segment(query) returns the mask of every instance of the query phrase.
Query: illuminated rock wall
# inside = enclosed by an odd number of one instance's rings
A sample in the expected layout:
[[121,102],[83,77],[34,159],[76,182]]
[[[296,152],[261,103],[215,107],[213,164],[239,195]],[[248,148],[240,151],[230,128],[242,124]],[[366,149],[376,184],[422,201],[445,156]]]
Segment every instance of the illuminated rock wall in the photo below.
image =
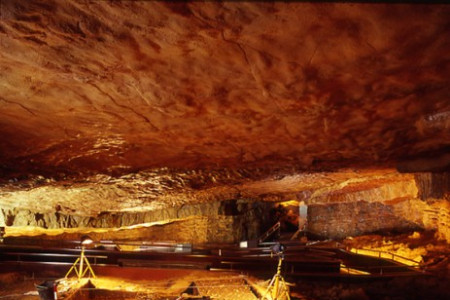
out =
[[419,197],[427,203],[427,207],[424,211],[423,222],[426,228],[437,230],[437,236],[450,242],[450,173],[441,172],[443,173],[420,173],[416,175],[416,180],[419,191]]
[[435,229],[439,238],[447,240],[447,242],[450,242],[450,203],[446,200],[439,200],[437,201],[433,201],[424,211],[424,216],[423,221],[426,228]]
[[239,224],[234,216],[223,216],[209,217],[195,216],[186,218],[161,222],[157,222],[150,224],[142,224],[137,226],[118,228],[66,228],[50,229],[23,227],[11,227],[7,228],[7,240],[16,243],[26,243],[27,239],[23,240],[23,236],[34,237],[40,237],[37,242],[51,240],[55,241],[68,240],[79,240],[83,235],[88,234],[94,241],[99,242],[103,240],[113,240],[117,242],[140,241],[175,242],[198,243],[231,243],[239,241],[241,232],[237,227]]
[[71,228],[80,227],[107,228],[120,227],[165,220],[183,218],[190,216],[212,216],[221,214],[223,204],[219,202],[212,202],[195,205],[187,205],[180,207],[175,207],[161,210],[157,210],[142,212],[102,213],[95,217],[90,216],[62,214],[57,212],[53,213],[40,213],[29,210],[14,208],[16,209],[4,209],[0,210],[5,217],[7,226],[36,226],[46,228]]
[[310,204],[345,203],[361,201],[376,202],[381,202],[401,198],[416,198],[418,191],[413,176],[396,179],[382,178],[368,179],[344,185],[338,185],[323,191],[320,189],[312,194],[311,198],[306,202]]
[[[164,240],[168,237],[174,241],[193,241],[197,243],[212,242],[234,242],[244,239],[252,239],[257,237],[272,223],[264,216],[269,216],[269,211],[273,207],[273,203],[240,200],[236,201],[213,202],[195,205],[187,205],[170,209],[138,213],[118,213],[114,214],[104,213],[96,217],[79,216],[56,213],[36,213],[29,210],[11,209],[0,209],[0,214],[5,217],[7,226],[20,227],[28,226],[52,229],[77,229],[81,230],[92,229],[105,229],[107,233],[103,233],[101,238],[128,239]],[[143,227],[138,229],[119,231],[111,230],[115,228],[123,228],[131,226],[169,220],[169,223],[150,227]]]
[[308,230],[312,233],[320,236],[332,238],[339,238],[377,232],[382,233],[408,231],[420,229],[430,229],[435,230],[440,238],[450,241],[450,228],[449,179],[449,173],[417,173],[414,180],[391,182],[384,184],[366,182],[351,186],[347,186],[340,190],[333,190],[314,199],[313,203],[319,202],[320,204],[310,204],[308,210]]
[[426,200],[430,198],[441,199],[445,198],[450,201],[450,173],[443,173],[418,173],[415,175],[415,179],[419,192],[419,196],[422,200]]
[[[287,178],[277,181],[277,185],[270,181],[261,181],[246,186],[240,186],[243,192],[251,193],[255,198],[220,200],[230,196],[229,191],[232,187],[214,189],[212,194],[209,189],[201,191],[208,200],[201,203],[193,203],[181,205],[168,205],[161,209],[142,211],[137,210],[117,212],[101,212],[96,215],[69,214],[67,210],[52,212],[37,212],[33,209],[4,207],[0,209],[0,218],[4,219],[7,226],[31,226],[45,228],[108,228],[122,228],[142,224],[161,221],[180,221],[189,218],[197,218],[197,222],[204,222],[198,228],[206,228],[207,237],[191,237],[197,241],[229,242],[244,239],[254,239],[276,222],[271,212],[276,203],[270,195],[286,197],[286,190],[295,198],[302,198],[308,206],[308,230],[316,235],[328,238],[340,238],[376,232],[380,233],[410,231],[420,229],[433,229],[443,239],[450,240],[449,219],[449,177],[447,173],[428,173],[406,174],[386,173],[357,178],[350,178],[341,174],[341,179],[334,173],[335,180],[327,185],[325,179],[315,186],[308,184],[314,189],[295,191],[307,185],[301,179],[309,180],[309,177]],[[157,235],[149,234],[148,239],[158,239]],[[184,223],[171,223],[171,228]],[[188,230],[186,226],[179,231]]]
[[383,233],[416,230],[423,227],[421,220],[423,213],[419,207],[425,205],[416,199],[406,199],[399,202],[392,204],[362,201],[347,203],[338,203],[327,205],[313,205],[308,207],[308,230],[312,233],[323,237],[332,238],[341,238],[376,232]]

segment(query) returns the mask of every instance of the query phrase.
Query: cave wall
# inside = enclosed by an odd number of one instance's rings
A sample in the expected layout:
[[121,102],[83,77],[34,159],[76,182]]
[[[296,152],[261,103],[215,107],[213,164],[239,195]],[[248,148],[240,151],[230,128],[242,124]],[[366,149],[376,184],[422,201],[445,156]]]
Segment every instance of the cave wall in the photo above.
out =
[[[410,176],[377,177],[347,181],[318,188],[314,191],[288,192],[302,198],[308,206],[307,230],[315,235],[327,238],[341,238],[371,233],[399,232],[426,229],[436,230],[437,236],[450,242],[449,215],[449,173],[418,173]],[[52,229],[65,228],[101,228],[110,229],[168,220],[177,222],[158,226],[174,228],[179,225],[179,231],[189,230],[190,223],[183,223],[186,218],[193,218],[197,220],[199,230],[194,237],[191,233],[186,233],[189,239],[199,242],[226,242],[252,239],[256,238],[277,221],[272,213],[278,202],[269,200],[265,192],[260,198],[248,199],[231,199],[223,201],[213,200],[201,203],[171,206],[155,210],[136,212],[103,212],[95,216],[77,215],[59,212],[38,212],[28,209],[0,207],[0,221],[2,218],[7,226],[32,226]],[[159,231],[144,231],[138,237],[147,235],[148,239],[160,240],[166,234],[160,227]],[[158,236],[157,232],[161,232],[162,236]],[[206,237],[199,233],[205,233]]]
[[5,227],[6,225],[4,214],[2,209],[0,209],[0,227]]
[[344,238],[348,236],[354,236],[371,233],[396,233],[404,231],[418,230],[424,228],[422,222],[424,203],[416,199],[403,199],[394,203],[389,203],[361,201],[345,203],[336,203],[328,205],[313,205],[308,207],[308,231],[319,236],[329,238]]
[[272,222],[266,217],[274,204],[269,202],[262,202],[247,200],[230,200],[232,201],[214,202],[182,206],[159,210],[141,212],[103,213],[96,217],[63,214],[58,212],[52,213],[39,213],[29,210],[17,208],[9,209],[4,208],[0,210],[1,218],[5,219],[6,226],[33,226],[45,228],[114,228],[130,226],[139,224],[155,222],[163,220],[171,220],[182,219],[187,217],[198,216],[213,218],[219,216],[234,216],[243,227],[242,232],[248,232],[244,236],[251,238],[255,238],[259,233],[261,228],[265,228]]
[[450,242],[450,204],[448,200],[438,200],[436,201],[432,201],[428,207],[424,211],[424,216],[423,221],[426,228],[432,229],[436,230],[438,237],[447,241]]
[[416,180],[419,192],[419,198],[428,204],[424,212],[423,221],[425,228],[434,229],[439,238],[444,239],[450,242],[450,173],[446,172],[441,172],[437,173],[419,173],[415,175]]
[[204,217],[199,216],[176,220],[166,224],[127,230],[113,231],[102,233],[93,234],[93,238],[97,240],[103,239],[126,240],[141,240],[196,243],[235,243],[241,239],[240,232],[236,230],[236,224],[235,217],[219,215],[217,216]]
[[419,230],[436,230],[436,234],[442,239],[450,241],[450,236],[449,173],[416,173],[413,180],[382,183],[362,184],[344,187],[339,190],[333,190],[314,198],[308,208],[308,231],[316,235],[328,238],[341,238],[371,233],[383,233]]
[[[153,240],[163,240],[169,235],[173,241],[186,241],[199,243],[210,242],[235,242],[242,240],[258,238],[261,232],[271,226],[273,221],[265,216],[269,216],[274,203],[242,199],[219,202],[211,202],[138,213],[134,212],[113,213],[103,213],[96,217],[71,215],[57,213],[38,213],[28,210],[15,208],[11,209],[0,209],[0,215],[5,218],[7,226],[21,227],[28,226],[52,229],[77,228],[99,228],[108,229],[101,234],[102,239],[110,237],[115,239],[130,238]],[[171,223],[137,229],[132,231],[114,231],[113,228],[127,227],[160,221],[172,219]]]
[[[449,79],[449,6],[390,5],[342,3],[276,3],[194,2],[176,4],[159,1],[74,1],[2,0],[0,32],[1,47],[0,124],[0,207],[4,223],[9,226],[35,226],[45,228],[113,228],[163,220],[180,220],[190,216],[206,218],[218,224],[221,217],[232,217],[242,238],[253,238],[271,222],[264,203],[296,199],[311,206],[309,229],[329,237],[387,230],[391,227],[407,230],[415,226],[437,230],[447,237],[449,175],[442,173],[411,173],[441,170],[450,167],[449,140],[450,113],[448,109]],[[215,174],[204,181],[198,169],[278,168],[294,166],[297,173],[280,172],[274,181],[265,170],[259,174]],[[370,176],[363,168],[391,167],[403,159],[396,169],[410,174],[387,173],[374,168]],[[258,207],[240,203],[224,204],[239,198],[254,199]],[[133,173],[149,169],[166,169],[149,177]],[[415,208],[418,199],[427,205],[428,212],[416,217],[423,208]],[[28,176],[36,176],[38,182],[30,186],[21,181]],[[168,169],[191,170],[185,174],[171,175]],[[331,172],[348,167],[352,172]]]
[[[20,227],[15,227],[9,228],[10,233],[6,238],[6,243],[21,244],[31,244],[41,246],[49,245],[60,246],[62,241],[79,241],[83,235],[87,234],[97,243],[101,243],[102,240],[113,240],[118,243],[122,242],[137,241],[152,241],[174,243],[235,243],[241,239],[240,232],[236,227],[239,224],[233,216],[219,216],[211,217],[193,216],[187,218],[172,220],[150,224],[143,224],[131,227],[123,228],[98,228],[46,229],[40,228],[29,231],[27,235],[23,234],[26,231]],[[14,234],[15,230],[22,233],[20,235]]]
[[415,181],[417,185],[418,191],[418,195],[420,199],[425,200],[432,198],[442,199],[443,198],[450,200],[450,173],[443,172],[439,173],[419,173],[415,174]]
[[318,204],[349,203],[364,200],[372,202],[382,202],[400,198],[417,198],[418,190],[413,176],[410,176],[392,180],[386,178],[377,178],[364,181],[358,181],[344,185],[338,185],[331,188],[322,190],[320,189],[314,192],[306,202],[308,204]]

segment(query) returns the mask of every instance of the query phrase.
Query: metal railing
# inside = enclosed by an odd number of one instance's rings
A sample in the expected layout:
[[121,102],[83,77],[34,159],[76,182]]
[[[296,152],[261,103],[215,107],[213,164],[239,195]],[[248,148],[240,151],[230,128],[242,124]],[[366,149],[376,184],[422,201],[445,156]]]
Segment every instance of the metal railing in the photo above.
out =
[[[47,253],[20,252],[2,252],[3,257],[11,257],[11,259],[2,259],[1,262],[38,262],[59,263],[64,263],[71,264],[81,255],[75,254],[69,254]],[[90,261],[93,265],[99,265],[98,260],[105,260],[109,257],[106,256],[94,255],[85,255]],[[43,257],[38,261],[33,259],[33,258]]]
[[280,230],[281,224],[280,222],[277,222],[262,235],[261,236],[258,240],[258,243],[262,243],[275,232],[278,230]]
[[348,251],[357,254],[370,256],[380,258],[388,259],[402,264],[408,266],[418,268],[421,266],[421,262],[408,258],[389,252],[380,250],[373,249],[357,248],[350,248],[346,250]]
[[394,276],[407,275],[411,275],[412,273],[419,274],[418,270],[412,270],[407,266],[351,266],[347,266],[341,263],[340,269],[342,273],[347,275],[370,276]]

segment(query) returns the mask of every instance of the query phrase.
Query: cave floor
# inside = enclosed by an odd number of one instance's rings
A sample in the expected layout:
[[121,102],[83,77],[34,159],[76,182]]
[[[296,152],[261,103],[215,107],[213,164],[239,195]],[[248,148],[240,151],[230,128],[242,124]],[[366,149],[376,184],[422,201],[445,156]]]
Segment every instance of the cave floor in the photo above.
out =
[[[253,299],[258,299],[251,290],[248,282],[256,282],[261,285],[267,284],[268,280],[263,280],[231,273],[223,274],[195,271],[181,277],[167,278],[167,273],[159,280],[142,280],[125,279],[118,277],[102,277],[92,280],[97,287],[96,292],[89,294],[87,289],[84,294],[77,294],[74,299],[167,299],[176,299],[191,286],[197,289],[198,295],[209,296],[213,299],[231,300],[236,299],[248,300]],[[362,282],[356,282],[337,280],[331,280],[303,279],[295,282],[295,286],[291,288],[291,299],[309,300],[360,299],[390,300],[425,299],[449,299],[448,283],[438,277],[416,278],[397,278],[386,280],[377,280]],[[3,283],[0,283],[0,298],[11,299],[22,299],[29,300],[40,299],[36,292],[35,285],[47,280],[56,278],[36,278],[26,277],[18,273],[2,274]]]
[[[208,296],[212,299],[233,299],[252,300],[258,298],[252,290],[254,285],[263,291],[267,282],[263,280],[229,272],[185,271],[171,271],[165,270],[160,273],[161,277],[157,279],[158,271],[154,271],[153,278],[145,280],[145,273],[141,271],[141,279],[133,278],[139,273],[133,272],[117,274],[113,277],[100,276],[96,278],[82,279],[82,286],[89,281],[96,289],[83,288],[74,293],[63,288],[77,281],[73,279],[64,280],[65,284],[59,284],[58,291],[62,291],[60,295],[65,299],[176,299],[181,295]],[[9,273],[2,276],[4,284],[0,284],[0,298],[23,299],[40,299],[34,286],[48,280],[53,281],[57,278],[28,278],[18,273]]]
[[[377,278],[360,280],[348,277],[320,278],[301,277],[287,280],[296,285],[291,288],[291,298],[308,300],[325,299],[366,299],[385,300],[394,299],[398,300],[407,299],[450,299],[450,292],[448,292],[450,268],[448,261],[449,248],[445,241],[436,240],[433,232],[416,232],[391,236],[369,235],[345,239],[342,243],[348,247],[366,248],[389,252],[413,259],[421,259],[426,266],[427,274],[423,276]],[[101,273],[99,278],[93,283],[98,289],[98,298],[90,299],[171,299],[175,299],[193,283],[201,294],[210,296],[214,299],[257,299],[254,292],[255,288],[254,284],[259,285],[260,293],[268,283],[270,276],[249,277],[245,272],[212,272],[204,270],[176,270],[172,269],[154,270],[147,268],[134,268],[111,269],[110,273]],[[10,270],[10,274],[0,274],[0,298],[15,299],[39,299],[36,293],[35,285],[47,279],[61,278],[62,274],[40,274],[35,277],[30,274],[25,275]],[[115,293],[114,298],[109,297],[107,293]]]

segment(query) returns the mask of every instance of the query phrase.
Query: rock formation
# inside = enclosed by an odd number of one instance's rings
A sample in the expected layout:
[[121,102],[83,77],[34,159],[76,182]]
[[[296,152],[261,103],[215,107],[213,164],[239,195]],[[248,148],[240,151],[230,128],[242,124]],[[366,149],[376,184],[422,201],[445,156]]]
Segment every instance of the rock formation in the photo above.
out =
[[[281,202],[293,200],[308,206],[308,230],[317,236],[337,238],[374,232],[432,229],[449,241],[449,224],[450,114],[449,5],[404,4],[207,2],[176,3],[155,1],[75,1],[1,0],[0,12],[0,224],[13,228],[32,226],[52,229],[71,228],[115,228],[171,220],[167,230],[201,228],[184,236],[203,242],[234,241],[256,237],[270,225],[270,210]],[[146,228],[148,237],[156,239],[169,232],[159,226],[159,235]]]

